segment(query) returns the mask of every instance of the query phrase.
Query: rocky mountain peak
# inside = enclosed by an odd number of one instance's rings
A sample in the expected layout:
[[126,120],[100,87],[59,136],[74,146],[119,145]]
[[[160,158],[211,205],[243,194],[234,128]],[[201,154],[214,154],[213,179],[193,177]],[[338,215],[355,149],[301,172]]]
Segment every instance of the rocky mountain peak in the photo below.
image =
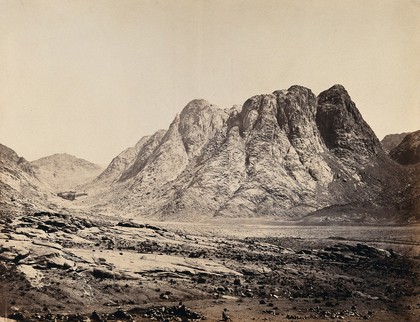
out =
[[304,154],[305,152],[318,153],[322,151],[321,141],[318,134],[315,121],[317,109],[316,101],[316,97],[310,89],[296,85],[295,84],[286,91],[279,91],[275,92],[277,99],[278,108],[277,117],[279,125],[285,132],[285,133],[292,144],[298,151]]
[[6,146],[2,144],[0,144],[0,160],[4,162],[7,160],[7,161],[17,163],[17,162],[19,158],[18,154],[13,150]]
[[353,155],[360,160],[368,156],[375,155],[380,151],[382,151],[382,147],[377,137],[370,127],[365,121],[361,115],[355,104],[351,99],[348,93],[342,85],[335,85],[329,89],[320,93],[318,99],[316,122],[322,138],[327,148],[336,154],[344,157]]
[[334,85],[328,89],[320,93],[318,97],[318,103],[322,104],[326,102],[337,105],[341,104],[346,101],[351,99],[347,91],[343,85],[339,84]]
[[[263,128],[269,132],[278,127],[290,139],[303,136],[307,133],[314,132],[316,109],[316,97],[311,90],[301,86],[295,85],[286,90],[282,90],[276,91],[272,94],[259,95],[252,97],[245,102],[240,113],[240,121],[239,125],[242,133],[248,134],[253,130],[260,130]],[[311,129],[306,129],[309,124]]]
[[316,97],[311,90],[304,87],[295,85],[286,90],[282,90],[276,91],[272,94],[259,95],[252,97],[245,102],[240,113],[231,115],[231,118],[228,123],[230,127],[238,126],[241,134],[247,142],[247,146],[250,150],[246,160],[250,164],[263,156],[252,152],[253,146],[259,150],[263,145],[271,157],[277,155],[283,160],[288,160],[294,154],[303,164],[309,159],[309,155],[313,153],[321,153],[323,150],[322,142],[319,135],[315,121],[316,113]]
[[214,136],[216,132],[222,128],[228,117],[228,113],[203,99],[196,99],[187,104],[182,111],[179,117],[178,131],[180,135],[187,154],[190,159],[198,155],[205,144]]
[[343,85],[335,85],[317,96],[309,89],[295,84],[287,89],[251,97],[242,105],[223,110],[204,100],[192,100],[175,118],[167,131],[142,139],[137,149],[122,152],[129,155],[121,165],[123,170],[114,176],[117,180],[104,182],[102,192],[109,190],[107,197],[119,209],[144,215],[153,215],[161,219],[181,219],[192,220],[196,217],[217,216],[229,217],[274,216],[280,218],[295,218],[322,208],[351,203],[379,204],[390,199],[381,193],[386,190],[380,182],[393,181],[384,178],[384,172],[391,173],[400,171],[397,164],[386,158],[378,139],[364,120]]
[[52,166],[63,167],[67,166],[70,167],[76,165],[97,170],[100,169],[100,166],[88,161],[66,153],[58,153],[45,157],[39,159],[31,162],[32,165],[36,167],[41,166],[47,165]]
[[182,118],[187,116],[192,113],[193,114],[197,114],[215,106],[214,106],[204,99],[195,99],[191,101],[181,110],[180,116]]
[[223,110],[203,99],[197,99],[188,103],[179,114],[175,116],[167,131],[161,130],[150,136],[143,137],[135,146],[124,151],[112,161],[108,167],[98,178],[97,182],[107,183],[118,182],[138,190],[145,188],[156,187],[174,179],[182,172],[190,161],[200,154],[203,148],[224,125],[228,116],[228,112]]
[[34,174],[33,169],[31,165],[25,158],[21,157],[19,157],[17,153],[15,151],[8,147],[2,144],[0,144],[0,163],[4,163],[7,166],[14,167],[18,167],[23,170],[27,173],[31,175],[33,175]]

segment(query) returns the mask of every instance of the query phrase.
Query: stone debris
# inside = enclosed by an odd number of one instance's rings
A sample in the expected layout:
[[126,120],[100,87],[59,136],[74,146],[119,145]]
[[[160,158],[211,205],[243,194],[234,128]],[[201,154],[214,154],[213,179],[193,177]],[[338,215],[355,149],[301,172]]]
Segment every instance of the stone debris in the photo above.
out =
[[[209,301],[219,308],[217,319],[221,319],[220,310],[228,308],[230,318],[236,321],[235,305],[252,306],[254,316],[260,320],[273,318],[302,319],[345,319],[349,317],[364,319],[374,319],[379,309],[385,310],[389,305],[397,306],[404,299],[414,297],[419,287],[415,260],[391,249],[379,247],[372,243],[354,242],[343,239],[331,238],[315,242],[301,238],[277,237],[221,238],[217,236],[200,237],[152,225],[134,227],[120,226],[121,221],[105,222],[54,213],[39,213],[5,220],[0,233],[0,285],[13,300],[4,316],[29,320],[84,321],[88,318],[95,321],[118,320],[134,321],[138,318],[175,321],[203,319],[205,314],[199,309],[193,310],[182,304],[172,305],[179,301]],[[37,227],[41,221],[50,226],[60,220],[58,231],[47,233]],[[298,308],[284,309],[291,304],[300,303]],[[92,308],[91,313],[80,311],[88,305]],[[411,306],[397,309],[416,312]],[[69,308],[73,314],[65,313],[65,308]],[[76,232],[65,232],[66,227]],[[151,231],[157,233],[151,238]],[[203,309],[212,307],[207,304]]]

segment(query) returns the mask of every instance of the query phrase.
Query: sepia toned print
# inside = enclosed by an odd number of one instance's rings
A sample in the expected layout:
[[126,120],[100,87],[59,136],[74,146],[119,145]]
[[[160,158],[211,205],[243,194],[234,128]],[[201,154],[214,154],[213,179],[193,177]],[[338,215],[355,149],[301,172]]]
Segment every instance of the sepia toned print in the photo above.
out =
[[420,42],[419,25],[420,5],[419,1],[290,1],[284,0],[180,1],[5,1],[0,1],[0,206],[0,321],[318,321],[323,320],[418,321],[420,316],[419,297],[420,143],[418,82]]

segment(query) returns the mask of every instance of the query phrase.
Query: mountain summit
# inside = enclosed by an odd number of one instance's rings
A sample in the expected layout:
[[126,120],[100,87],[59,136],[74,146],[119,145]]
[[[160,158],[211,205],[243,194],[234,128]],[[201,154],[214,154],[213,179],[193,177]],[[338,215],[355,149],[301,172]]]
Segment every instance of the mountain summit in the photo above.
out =
[[298,219],[317,210],[339,207],[379,209],[400,207],[403,200],[394,191],[404,189],[406,182],[403,168],[388,158],[375,134],[365,121],[343,86],[335,85],[317,96],[310,89],[295,85],[286,90],[251,97],[243,105],[224,110],[220,109],[204,100],[193,100],[177,115],[167,131],[159,131],[151,136],[143,138],[133,147],[121,153],[96,180],[87,187],[94,193],[100,190],[101,204],[94,207],[99,211],[109,207],[129,213],[166,219],[185,219],[218,217],[248,217],[271,216],[281,219]]
[[90,162],[65,153],[61,153],[41,158],[30,163],[36,176],[43,182],[49,185],[55,192],[74,189],[79,185],[83,184],[90,181],[99,175],[103,170],[103,168]]

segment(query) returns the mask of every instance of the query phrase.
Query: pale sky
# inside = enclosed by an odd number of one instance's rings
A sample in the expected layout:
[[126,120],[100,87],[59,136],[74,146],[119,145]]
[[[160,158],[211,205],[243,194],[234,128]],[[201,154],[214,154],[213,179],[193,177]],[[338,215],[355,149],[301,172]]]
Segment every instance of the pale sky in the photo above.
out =
[[337,83],[344,85],[364,117],[381,140],[385,134],[420,130],[420,0],[354,0],[350,1],[324,0],[299,1],[277,0],[135,0],[90,0],[0,0],[0,143],[5,144],[29,160],[64,152],[104,165],[126,148],[132,146],[143,136],[168,127],[175,116],[192,99],[203,98],[223,108],[242,103],[251,96],[289,87],[296,84],[308,87],[316,94]]

